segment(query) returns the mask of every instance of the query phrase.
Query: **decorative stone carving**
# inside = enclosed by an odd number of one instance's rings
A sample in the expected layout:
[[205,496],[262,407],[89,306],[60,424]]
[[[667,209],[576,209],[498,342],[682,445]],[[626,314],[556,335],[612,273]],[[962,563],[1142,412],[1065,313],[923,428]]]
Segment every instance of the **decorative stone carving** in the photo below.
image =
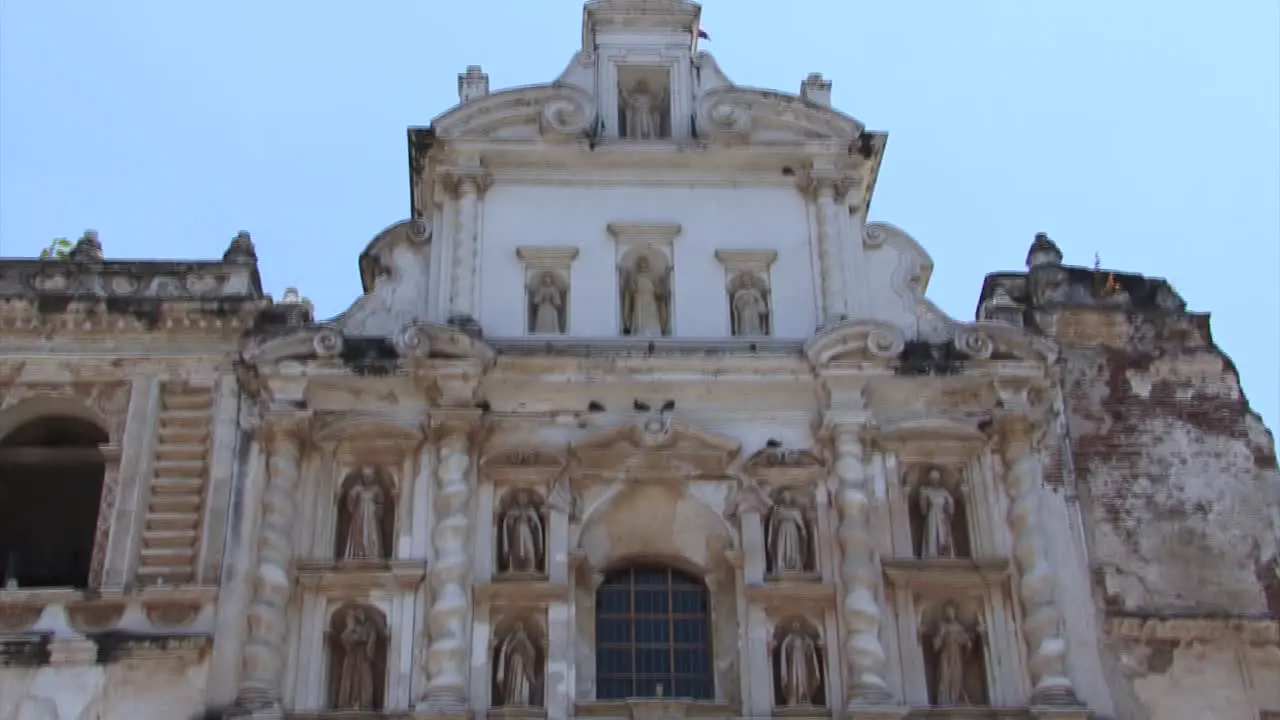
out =
[[631,263],[623,265],[620,269],[622,314],[621,323],[623,334],[635,337],[658,337],[670,334],[670,268],[654,262],[649,254],[639,254]]
[[495,649],[493,666],[494,678],[494,705],[498,707],[537,707],[542,705],[541,693],[542,689],[543,655],[538,645],[526,630],[523,622],[517,622],[498,642]]
[[565,333],[567,325],[567,285],[553,271],[543,271],[528,288],[529,302],[529,332],[535,334],[557,335]]
[[530,578],[543,576],[546,571],[546,521],[543,503],[535,491],[527,488],[512,490],[502,503],[497,524],[497,565],[500,574],[512,577]]
[[960,618],[959,607],[954,601],[947,600],[941,607],[941,612],[932,629],[922,639],[931,662],[927,663],[933,670],[930,680],[932,705],[940,706],[985,704],[981,649],[981,640],[983,633],[980,625],[973,630]]
[[574,480],[610,479],[620,477],[633,482],[675,482],[701,477],[724,477],[740,451],[740,444],[735,440],[686,426],[667,417],[651,416],[643,420],[590,436],[573,444],[571,451],[576,461]]
[[770,291],[769,270],[778,255],[774,250],[716,250],[715,257],[726,269],[726,289],[729,301],[730,327],[733,335],[747,337],[772,335],[772,302]]
[[809,486],[822,477],[826,469],[824,460],[817,452],[805,449],[786,448],[771,440],[766,446],[752,455],[745,464],[744,470],[748,476],[755,478],[772,487],[791,486]]
[[795,618],[781,624],[775,634],[772,649],[776,691],[776,704],[791,707],[808,707],[826,705],[823,697],[824,677],[820,636],[810,623]]
[[958,554],[952,525],[956,511],[956,503],[951,491],[944,484],[942,469],[935,467],[931,467],[923,472],[923,478],[916,490],[916,499],[920,520],[920,529],[919,556],[923,558],[954,557]]
[[351,561],[386,560],[391,557],[394,533],[395,505],[393,486],[385,472],[371,466],[364,466],[346,478],[340,488],[337,528],[337,559]]
[[801,500],[797,490],[784,488],[776,492],[767,517],[766,536],[767,570],[774,577],[785,578],[811,574],[815,570],[814,555],[814,537],[811,508]]
[[551,139],[571,139],[595,135],[597,128],[597,112],[593,98],[589,94],[575,88],[564,86],[551,89],[553,94],[544,101],[539,118],[540,129],[544,137]]
[[386,658],[388,633],[384,616],[378,609],[363,605],[345,605],[333,614],[330,634],[329,707],[336,710],[378,710],[383,708],[383,697],[386,680]]
[[811,363],[818,366],[834,363],[857,362],[887,362],[896,358],[905,348],[906,338],[902,330],[896,326],[878,321],[859,320],[846,322],[823,329],[806,344],[805,352]]
[[642,140],[663,138],[668,135],[664,120],[668,113],[669,98],[665,86],[656,90],[651,87],[648,79],[641,77],[628,86],[619,85],[623,137]]

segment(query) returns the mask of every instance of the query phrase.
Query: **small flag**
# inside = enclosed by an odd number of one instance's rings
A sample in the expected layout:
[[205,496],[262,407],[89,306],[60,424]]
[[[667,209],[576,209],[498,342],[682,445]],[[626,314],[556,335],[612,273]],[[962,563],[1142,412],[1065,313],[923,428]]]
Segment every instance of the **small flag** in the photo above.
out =
[[701,29],[698,29],[697,34],[697,38],[705,40],[710,40],[708,33]]

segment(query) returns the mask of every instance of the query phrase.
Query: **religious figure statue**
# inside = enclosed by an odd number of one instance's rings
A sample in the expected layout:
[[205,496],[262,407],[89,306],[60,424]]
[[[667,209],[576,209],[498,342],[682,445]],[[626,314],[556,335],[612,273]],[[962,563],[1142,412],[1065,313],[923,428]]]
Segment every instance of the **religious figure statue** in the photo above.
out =
[[949,601],[943,606],[943,617],[933,638],[933,649],[937,653],[936,676],[936,699],[935,704],[940,706],[970,704],[964,687],[964,675],[965,661],[974,644],[973,635],[958,618],[958,610],[955,602]]
[[665,98],[652,90],[645,79],[640,79],[628,90],[622,90],[621,94],[625,109],[624,116],[625,123],[624,136],[633,139],[656,139],[661,137],[662,129],[661,116]]
[[784,490],[779,493],[768,517],[767,548],[772,572],[776,574],[797,573],[811,570],[809,534],[805,513],[790,490]]
[[732,294],[732,310],[733,332],[734,336],[767,336],[768,305],[755,274],[745,272],[741,277],[741,284]]
[[561,313],[564,307],[564,296],[556,281],[555,274],[549,271],[541,274],[538,285],[530,290],[530,302],[532,309],[532,332],[536,334],[562,334],[564,330],[561,321]]
[[942,485],[942,471],[935,467],[929,469],[925,476],[925,481],[918,489],[918,503],[923,522],[921,541],[921,558],[955,557],[956,553],[952,529],[952,519],[955,507],[954,499],[950,491]]
[[516,573],[540,573],[543,569],[544,541],[544,528],[540,508],[526,495],[522,493],[515,497],[513,502],[503,513],[500,523],[499,550],[500,568],[507,572]]
[[653,273],[649,258],[642,255],[636,260],[633,271],[624,272],[622,300],[623,324],[624,333],[634,337],[659,337],[665,335],[667,331],[666,295],[663,280]]
[[377,650],[379,630],[375,623],[362,608],[353,608],[347,612],[344,626],[337,640],[341,658],[334,697],[334,710],[373,710],[375,701],[375,677],[374,664]]
[[503,640],[498,649],[496,667],[496,675],[497,705],[502,706],[533,706],[537,704],[535,696],[538,674],[536,648],[520,622],[513,629]]
[[791,627],[778,645],[777,658],[777,670],[783,703],[787,706],[811,706],[817,704],[814,696],[820,688],[822,680],[818,645],[797,620],[793,621]]
[[383,559],[384,555],[382,527],[385,510],[385,495],[374,468],[366,466],[360,469],[358,478],[351,484],[344,497],[348,518],[342,559],[354,560]]

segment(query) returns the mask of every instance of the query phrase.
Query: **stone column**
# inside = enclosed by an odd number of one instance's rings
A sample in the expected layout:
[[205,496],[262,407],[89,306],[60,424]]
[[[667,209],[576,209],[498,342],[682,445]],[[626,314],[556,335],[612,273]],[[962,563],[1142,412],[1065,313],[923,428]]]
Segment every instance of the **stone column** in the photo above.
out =
[[236,705],[251,709],[270,710],[280,708],[285,654],[284,644],[287,630],[286,612],[294,584],[293,567],[293,530],[302,457],[308,436],[309,414],[302,412],[281,412],[267,415],[262,420],[263,441],[267,451],[267,482],[263,496],[263,507],[259,529],[257,561],[253,576],[254,593],[248,612],[248,634],[243,651],[243,671]]
[[841,175],[833,170],[811,170],[808,177],[809,186],[815,197],[821,270],[822,324],[827,325],[837,323],[845,317],[843,280],[844,276],[839,236],[840,221],[836,199]]
[[1046,540],[1040,528],[1040,497],[1043,475],[1041,459],[1033,441],[1034,425],[1025,414],[1011,413],[1000,419],[999,427],[1003,438],[1001,453],[1005,464],[1004,485],[1010,500],[1008,523],[1013,535],[1013,549],[1020,577],[1017,589],[1023,608],[1022,634],[1028,649],[1028,663],[1033,685],[1031,704],[1039,706],[1079,705],[1066,665],[1067,643],[1061,633],[1062,613],[1055,598],[1055,578],[1048,558]]
[[471,556],[469,539],[471,528],[471,434],[480,419],[480,410],[459,409],[432,412],[431,422],[439,448],[435,494],[435,520],[432,530],[433,561],[430,565],[429,580],[433,601],[427,613],[428,644],[426,652],[427,682],[421,707],[431,712],[456,713],[466,712],[471,643],[468,621],[472,593]]
[[841,578],[845,595],[842,606],[846,635],[844,643],[846,661],[850,664],[852,673],[848,683],[848,710],[855,717],[868,706],[895,706],[895,700],[884,678],[886,653],[879,636],[882,613],[879,599],[880,571],[870,524],[871,485],[872,477],[866,465],[862,435],[866,427],[864,422],[841,422],[833,426],[835,450],[835,473],[838,480],[837,503],[840,513],[838,534],[842,552]]
[[489,185],[489,175],[478,168],[468,168],[449,172],[457,198],[457,214],[453,247],[451,279],[451,292],[449,316],[451,321],[473,321],[475,317],[475,282],[477,274],[478,235],[480,218],[479,207],[480,196]]

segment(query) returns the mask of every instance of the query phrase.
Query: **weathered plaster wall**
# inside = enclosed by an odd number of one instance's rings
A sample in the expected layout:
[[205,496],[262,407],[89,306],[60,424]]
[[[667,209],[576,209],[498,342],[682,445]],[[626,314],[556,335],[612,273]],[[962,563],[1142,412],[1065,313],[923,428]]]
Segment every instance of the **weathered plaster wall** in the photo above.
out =
[[204,662],[193,663],[168,659],[161,661],[127,661],[110,665],[92,665],[75,667],[7,668],[0,671],[0,720],[181,720],[194,715],[204,707],[204,686],[207,667]]
[[1249,409],[1232,362],[1210,341],[1207,316],[1176,314],[1143,315],[1117,310],[1091,308],[1062,312],[1054,324],[1065,348],[1064,390],[1077,479],[1086,495],[1095,573],[1101,578],[1107,608],[1124,612],[1260,614],[1280,610],[1276,568],[1279,486],[1273,437]]

